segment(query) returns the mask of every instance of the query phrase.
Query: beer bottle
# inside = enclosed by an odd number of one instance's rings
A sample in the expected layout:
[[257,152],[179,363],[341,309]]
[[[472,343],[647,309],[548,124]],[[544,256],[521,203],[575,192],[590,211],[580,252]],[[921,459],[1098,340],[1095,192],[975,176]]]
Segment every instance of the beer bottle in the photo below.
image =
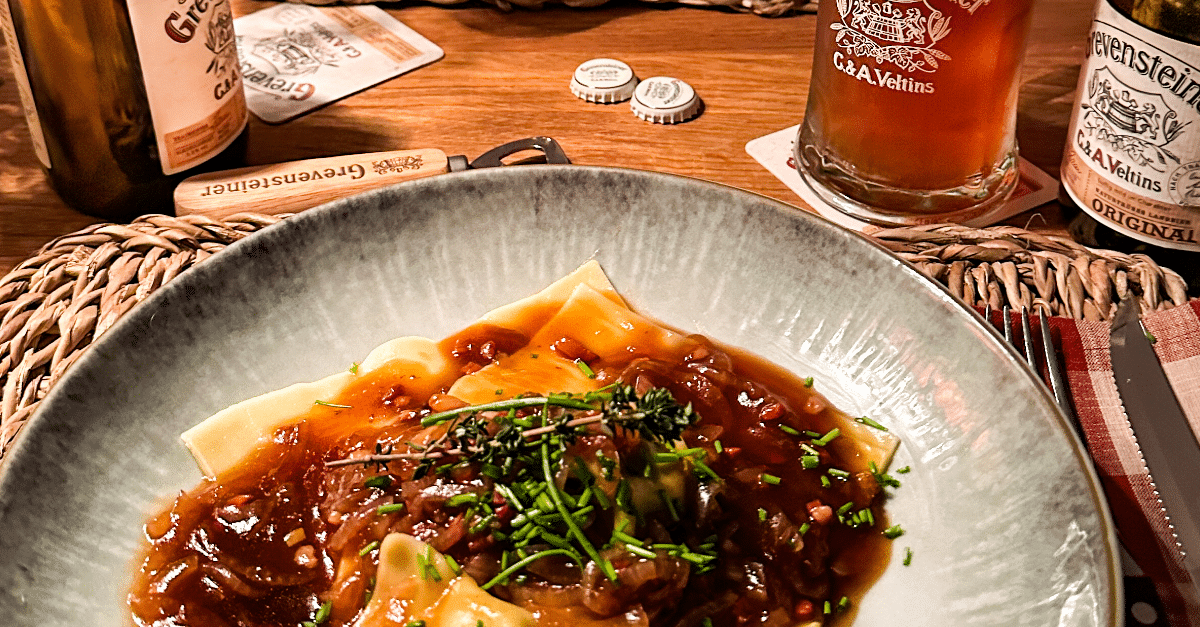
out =
[[84,213],[112,220],[127,220],[144,213],[170,212],[173,186],[206,163],[211,167],[235,165],[243,156],[248,115],[239,71],[230,0],[182,0],[166,2],[151,0],[0,0],[0,24],[37,157],[46,170],[52,185],[66,203]]
[[1179,272],[1189,282],[1189,294],[1200,295],[1200,0],[1099,0],[1082,69],[1061,171],[1061,199],[1067,207],[1072,237],[1087,245],[1149,255],[1156,263]]

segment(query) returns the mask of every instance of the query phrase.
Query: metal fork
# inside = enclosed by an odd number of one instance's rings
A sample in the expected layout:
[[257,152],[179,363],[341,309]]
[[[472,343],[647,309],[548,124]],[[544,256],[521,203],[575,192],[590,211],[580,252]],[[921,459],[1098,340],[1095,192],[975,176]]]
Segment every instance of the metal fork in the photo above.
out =
[[[1083,429],[1074,410],[1069,389],[1066,384],[1063,370],[1045,312],[1039,308],[1037,314],[1042,350],[1040,355],[1035,347],[1034,335],[1027,306],[1022,306],[1019,323],[1012,322],[1012,308],[1006,304],[1002,309],[1002,328],[1005,340],[1021,352],[1031,367],[1040,374],[1039,364],[1044,363],[1046,367],[1045,380],[1062,412],[1073,424],[1081,441],[1086,448],[1087,442]],[[989,305],[984,311],[984,319],[992,324],[992,310]],[[1019,327],[1019,337],[1016,335]]]

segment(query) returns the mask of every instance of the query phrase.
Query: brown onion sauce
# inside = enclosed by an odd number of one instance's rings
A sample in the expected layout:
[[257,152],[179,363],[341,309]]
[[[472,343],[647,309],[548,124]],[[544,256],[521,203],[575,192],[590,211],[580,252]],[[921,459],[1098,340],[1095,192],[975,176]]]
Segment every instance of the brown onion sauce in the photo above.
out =
[[[333,602],[327,626],[351,625],[364,606],[377,565],[375,553],[359,554],[369,543],[397,530],[414,535],[454,558],[482,584],[498,571],[498,548],[487,530],[471,534],[461,512],[438,504],[457,490],[488,488],[490,480],[472,469],[459,469],[440,480],[398,481],[386,489],[364,486],[366,479],[388,472],[400,479],[412,478],[415,462],[390,462],[385,471],[374,464],[326,468],[323,462],[394,446],[399,453],[421,430],[417,411],[454,400],[413,398],[386,366],[359,377],[354,387],[333,402],[353,409],[315,406],[303,421],[281,430],[245,464],[182,495],[145,525],[148,546],[128,600],[136,624],[162,626],[292,626],[311,620],[322,603]],[[650,385],[669,388],[680,402],[691,402],[702,419],[685,432],[685,444],[709,449],[708,464],[722,477],[717,520],[711,524],[722,536],[721,564],[714,574],[692,577],[685,588],[632,607],[638,624],[697,626],[707,616],[717,625],[791,625],[822,618],[822,600],[857,599],[885,568],[890,550],[880,531],[886,527],[879,489],[849,437],[841,436],[822,449],[822,461],[855,474],[823,488],[819,471],[800,468],[801,438],[785,435],[779,425],[826,434],[835,424],[836,410],[794,375],[757,357],[691,335],[683,355],[655,361],[642,346],[621,362],[604,363],[567,337],[553,348],[565,357],[586,359],[602,384],[619,378],[640,388]],[[477,325],[447,339],[441,345],[466,374],[528,342],[517,332]],[[818,501],[834,510],[853,499],[856,511],[870,502],[876,525],[866,529],[813,521],[808,504]],[[546,597],[552,605],[578,598],[534,574],[528,591],[515,584],[492,588],[493,594],[527,604]],[[540,624],[569,624],[602,619],[589,609],[548,608],[538,613]],[[378,506],[406,502],[405,511],[378,515]],[[824,617],[825,622],[848,623],[855,610]],[[761,482],[764,471],[780,478],[778,486]],[[811,527],[800,537],[796,528],[807,521]],[[725,452],[717,455],[713,441],[719,439]],[[691,510],[683,520],[704,518]],[[799,536],[802,548],[787,545]]]

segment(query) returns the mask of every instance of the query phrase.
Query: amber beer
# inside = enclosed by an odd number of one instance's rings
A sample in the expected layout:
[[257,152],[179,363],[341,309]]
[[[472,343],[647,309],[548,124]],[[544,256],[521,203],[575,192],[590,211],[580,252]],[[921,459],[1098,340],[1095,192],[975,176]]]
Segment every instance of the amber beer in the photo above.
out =
[[796,162],[801,174],[818,195],[837,208],[859,218],[890,225],[976,218],[998,207],[1018,179],[1015,122],[1020,72],[1034,0],[823,0],[819,4],[817,34],[807,112],[796,142]]

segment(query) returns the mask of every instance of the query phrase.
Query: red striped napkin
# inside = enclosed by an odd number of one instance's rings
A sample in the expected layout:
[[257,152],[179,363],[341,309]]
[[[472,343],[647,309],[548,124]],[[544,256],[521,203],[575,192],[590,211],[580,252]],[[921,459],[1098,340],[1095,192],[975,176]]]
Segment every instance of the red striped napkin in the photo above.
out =
[[[1118,395],[1109,352],[1109,323],[1055,318],[1050,321],[1056,335],[1061,334],[1064,364],[1075,406],[1111,508],[1119,539],[1129,555],[1124,556],[1127,604],[1132,611],[1127,625],[1168,625],[1172,627],[1200,627],[1200,601],[1176,547]],[[1155,350],[1195,433],[1200,433],[1200,299],[1186,305],[1145,315],[1142,324],[1156,338]],[[1154,477],[1155,481],[1196,481],[1200,478]]]

